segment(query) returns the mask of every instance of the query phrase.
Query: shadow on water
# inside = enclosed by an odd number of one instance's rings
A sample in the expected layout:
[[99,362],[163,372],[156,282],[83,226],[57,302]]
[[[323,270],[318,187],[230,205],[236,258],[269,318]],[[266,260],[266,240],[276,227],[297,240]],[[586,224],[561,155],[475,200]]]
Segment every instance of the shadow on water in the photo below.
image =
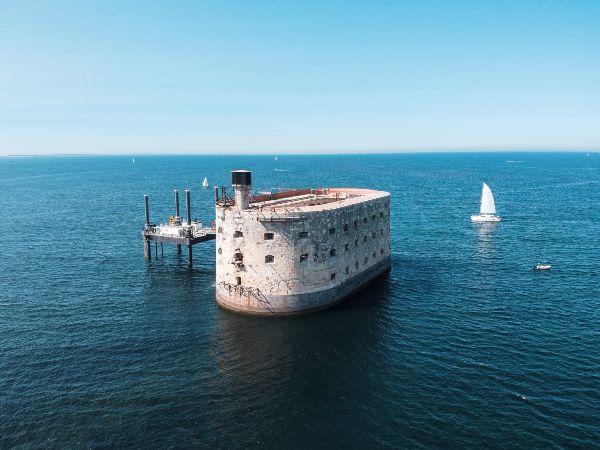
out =
[[[298,316],[270,318],[250,317],[219,309],[216,316],[216,326],[210,344],[210,355],[216,362],[215,397],[213,411],[220,416],[214,418],[214,423],[219,423],[225,415],[232,425],[240,443],[251,444],[247,439],[256,438],[255,443],[269,446],[287,445],[291,442],[307,442],[307,430],[318,431],[319,444],[340,445],[339,434],[326,430],[335,422],[341,421],[349,412],[344,408],[349,399],[370,398],[369,382],[365,377],[372,367],[386,363],[382,348],[386,345],[381,339],[387,320],[385,312],[391,290],[390,276],[386,274],[368,287],[335,307],[313,314]],[[256,411],[260,411],[261,421],[257,423],[251,416]],[[218,436],[219,430],[212,430]]]

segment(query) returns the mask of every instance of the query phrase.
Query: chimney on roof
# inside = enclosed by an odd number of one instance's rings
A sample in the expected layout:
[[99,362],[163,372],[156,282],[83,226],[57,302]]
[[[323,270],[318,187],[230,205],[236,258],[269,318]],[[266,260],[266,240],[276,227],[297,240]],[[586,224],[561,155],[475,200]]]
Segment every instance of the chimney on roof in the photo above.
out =
[[246,170],[234,170],[232,173],[232,186],[234,191],[235,205],[235,210],[243,210],[249,207],[251,192],[251,172]]

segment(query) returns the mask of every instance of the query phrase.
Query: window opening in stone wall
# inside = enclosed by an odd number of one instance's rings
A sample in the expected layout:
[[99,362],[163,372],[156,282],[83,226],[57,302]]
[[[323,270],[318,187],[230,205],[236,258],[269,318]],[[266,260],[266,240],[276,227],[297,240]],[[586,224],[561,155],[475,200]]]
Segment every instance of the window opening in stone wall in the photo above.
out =
[[357,229],[358,229],[358,222],[356,219],[354,222],[354,228]]
[[380,218],[383,218],[384,217],[384,213],[382,212],[380,212]]
[[349,266],[346,266],[345,272],[347,276],[348,273],[349,275]]
[[218,233],[222,233],[222,227],[218,227],[217,232]]
[[363,241],[363,242],[367,242],[367,236],[364,236]]
[[331,249],[330,252],[330,257],[336,256],[336,249]]
[[336,273],[332,273],[330,277],[331,280],[335,280],[336,276]]
[[349,227],[348,224],[344,224],[343,228],[344,232],[348,232]]
[[298,237],[299,239],[303,239],[308,237],[308,232],[306,231],[300,231]]
[[329,231],[329,235],[331,235],[335,234],[336,230],[336,228],[330,228]]
[[358,269],[359,267],[359,262],[357,262],[359,261],[355,262],[355,268]]
[[274,261],[274,256],[272,255],[266,255],[265,258],[265,263],[273,263]]
[[234,238],[244,237],[243,236],[243,232],[238,230],[237,229],[234,233]]
[[274,238],[274,233],[270,232],[266,232],[268,233],[264,233],[264,240],[273,240]]
[[301,254],[300,257],[300,262],[303,262],[308,260],[308,254],[304,253],[306,254]]
[[373,232],[372,235],[373,238],[376,238],[377,236],[376,232]]
[[376,252],[374,252],[373,255],[373,259],[376,259]]
[[368,220],[366,217],[363,219],[363,223],[365,223],[366,224]]
[[242,262],[243,260],[243,254],[240,252],[236,252],[234,255],[234,260],[237,262]]
[[241,284],[241,277],[236,277],[236,283],[239,287]]
[[364,261],[365,266],[368,262],[368,257],[365,257],[364,260]]
[[222,253],[222,248],[219,247],[218,250],[218,254],[221,255]]
[[383,247],[380,251],[380,254],[383,255],[384,253]]
[[374,213],[372,216],[372,217],[373,222],[376,218],[376,216]]
[[357,248],[359,243],[359,241],[357,240],[355,240],[355,248]]
[[349,251],[349,244],[345,244],[345,250],[346,252]]

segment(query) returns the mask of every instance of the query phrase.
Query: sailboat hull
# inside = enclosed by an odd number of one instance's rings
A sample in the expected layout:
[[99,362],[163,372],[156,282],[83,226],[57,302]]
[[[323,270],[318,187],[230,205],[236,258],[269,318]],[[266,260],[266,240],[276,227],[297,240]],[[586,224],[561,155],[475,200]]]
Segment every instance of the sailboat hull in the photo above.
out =
[[501,220],[499,216],[493,215],[485,215],[479,214],[481,215],[472,215],[471,217],[471,221],[474,222],[498,222]]

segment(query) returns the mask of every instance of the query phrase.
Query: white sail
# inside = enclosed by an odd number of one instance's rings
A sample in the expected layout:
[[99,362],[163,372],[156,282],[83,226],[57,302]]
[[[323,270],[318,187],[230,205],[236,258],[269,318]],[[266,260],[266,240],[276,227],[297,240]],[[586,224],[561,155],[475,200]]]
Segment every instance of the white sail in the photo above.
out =
[[495,215],[496,213],[495,205],[493,195],[488,185],[483,183],[481,203],[480,214],[488,214]]
[[208,177],[205,177],[202,184],[203,187],[208,187],[209,185],[207,178]]

